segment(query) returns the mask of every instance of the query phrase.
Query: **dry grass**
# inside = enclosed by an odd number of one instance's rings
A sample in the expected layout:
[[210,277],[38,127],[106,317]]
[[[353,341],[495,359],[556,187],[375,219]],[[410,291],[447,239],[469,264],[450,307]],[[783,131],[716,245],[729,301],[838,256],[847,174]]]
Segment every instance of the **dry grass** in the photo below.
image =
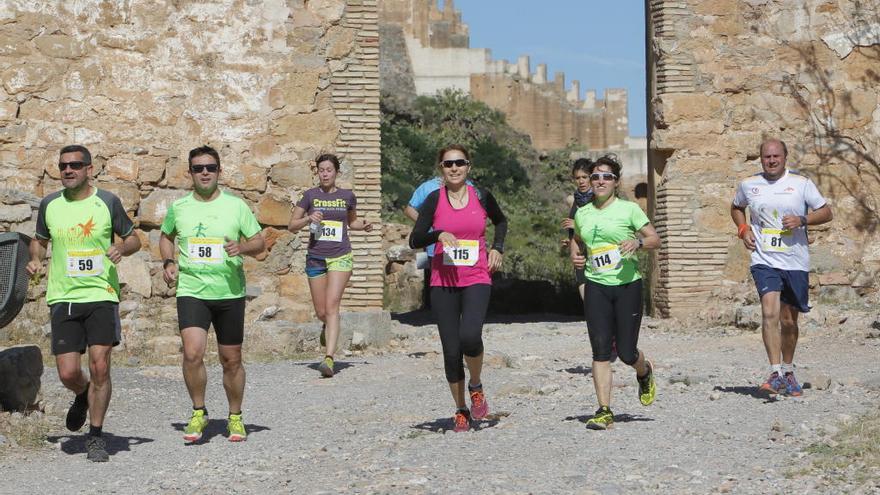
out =
[[803,474],[820,474],[831,480],[848,482],[858,484],[877,483],[880,478],[880,411],[874,411],[843,425],[840,430],[830,438],[806,448],[811,455],[812,465],[803,471]]
[[24,414],[5,412],[0,413],[0,433],[6,440],[4,444],[0,446],[0,456],[4,455],[4,451],[39,448],[46,447],[46,440],[49,433],[53,428],[57,428],[60,419],[49,416],[37,411],[31,411]]

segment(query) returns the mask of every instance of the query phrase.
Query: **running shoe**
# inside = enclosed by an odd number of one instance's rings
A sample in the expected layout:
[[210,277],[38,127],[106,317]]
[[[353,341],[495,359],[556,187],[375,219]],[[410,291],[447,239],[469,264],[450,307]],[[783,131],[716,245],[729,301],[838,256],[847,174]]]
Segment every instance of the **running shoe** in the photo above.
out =
[[760,390],[769,394],[774,395],[786,391],[786,384],[782,377],[780,377],[779,373],[774,371],[767,380],[760,386]]
[[204,431],[208,424],[208,418],[204,409],[194,409],[191,418],[185,428],[183,437],[186,442],[195,442],[201,438]]
[[594,416],[586,421],[586,426],[588,429],[599,430],[605,430],[610,427],[611,427],[614,421],[613,414],[609,407],[605,406],[601,406],[595,413]]
[[803,394],[801,385],[800,385],[795,377],[793,372],[786,372],[784,375],[785,390],[786,394],[794,397],[798,397]]
[[326,324],[322,324],[322,329],[320,335],[320,344],[322,347],[326,347]]
[[471,401],[471,418],[478,420],[484,419],[487,415],[489,410],[487,401],[484,393],[482,387],[475,390],[469,390],[469,393]]
[[470,428],[470,415],[469,411],[465,410],[457,410],[453,418],[454,424],[453,432],[467,432]]
[[327,378],[334,376],[334,361],[330,356],[326,356],[322,362],[319,365],[318,369],[323,376]]
[[241,414],[230,414],[228,420],[228,439],[232,442],[240,442],[246,440],[247,434],[243,423]]
[[643,406],[649,406],[654,402],[656,394],[656,387],[653,372],[653,364],[649,361],[645,361],[648,368],[648,374],[643,377],[637,377],[639,392],[639,400]]
[[107,462],[109,459],[109,455],[106,450],[106,443],[103,437],[90,435],[86,435],[86,443],[87,459],[94,462]]
[[74,401],[72,401],[66,416],[66,426],[69,431],[79,431],[85,423],[88,410],[88,392],[90,384],[88,382],[86,389],[80,394],[76,395]]

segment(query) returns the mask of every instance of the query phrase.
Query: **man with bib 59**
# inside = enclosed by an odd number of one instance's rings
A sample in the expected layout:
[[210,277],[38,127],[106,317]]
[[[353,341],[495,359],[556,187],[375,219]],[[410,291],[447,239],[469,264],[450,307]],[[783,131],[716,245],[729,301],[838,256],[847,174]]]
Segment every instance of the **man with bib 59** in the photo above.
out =
[[[832,220],[832,210],[811,180],[786,168],[787,148],[783,141],[772,139],[763,142],[760,148],[760,156],[763,172],[743,180],[737,189],[731,208],[731,215],[746,248],[751,251],[751,272],[761,299],[762,313],[762,336],[770,364],[770,376],[760,389],[769,394],[784,393],[793,396],[802,396],[802,389],[795,377],[793,360],[798,338],[798,313],[810,311],[808,300],[808,284],[809,260],[807,226],[822,224]],[[749,223],[746,222],[746,207],[749,211]]]

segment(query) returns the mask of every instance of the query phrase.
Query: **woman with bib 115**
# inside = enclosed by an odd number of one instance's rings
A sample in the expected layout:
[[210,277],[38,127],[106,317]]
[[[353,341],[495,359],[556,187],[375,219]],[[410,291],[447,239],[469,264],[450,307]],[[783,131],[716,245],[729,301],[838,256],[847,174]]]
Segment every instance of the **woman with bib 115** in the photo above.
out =
[[599,407],[594,416],[587,421],[587,427],[593,429],[605,429],[613,424],[614,418],[610,408],[612,381],[611,363],[612,339],[616,342],[619,359],[636,370],[640,403],[646,406],[652,404],[656,394],[652,365],[637,345],[643,309],[642,285],[636,253],[639,249],[654,249],[660,247],[660,239],[647,217],[637,204],[617,198],[621,165],[610,156],[602,156],[589,166],[589,175],[593,196],[592,201],[577,211],[574,224],[576,236],[587,246],[587,256],[572,253],[572,261],[577,268],[585,270],[584,308],[593,356],[592,373]]
[[358,217],[356,211],[356,197],[351,190],[337,188],[336,181],[340,166],[338,158],[332,154],[324,154],[315,159],[319,186],[304,192],[302,197],[295,207],[288,228],[293,233],[310,224],[310,236],[306,261],[306,271],[313,303],[318,318],[323,322],[322,345],[326,345],[325,357],[319,365],[319,370],[324,377],[332,377],[334,373],[334,356],[340,329],[340,305],[344,290],[352,273],[353,261],[349,230],[371,231],[373,225]]
[[[487,191],[467,183],[471,165],[469,153],[464,147],[451,144],[438,152],[438,164],[444,184],[437,190],[429,194],[419,209],[419,215],[410,237],[411,248],[421,248],[435,243],[435,255],[432,259],[431,286],[430,295],[432,311],[437,321],[443,351],[445,374],[457,409],[454,416],[454,432],[469,431],[471,419],[484,419],[489,411],[481,380],[483,353],[482,329],[491,293],[491,273],[501,268],[503,247],[507,229],[507,220],[492,195]],[[485,232],[487,218],[495,224],[495,237],[491,246],[487,247]],[[465,401],[465,376],[462,358],[466,364],[470,375],[468,389],[471,400],[471,410],[467,408]]]

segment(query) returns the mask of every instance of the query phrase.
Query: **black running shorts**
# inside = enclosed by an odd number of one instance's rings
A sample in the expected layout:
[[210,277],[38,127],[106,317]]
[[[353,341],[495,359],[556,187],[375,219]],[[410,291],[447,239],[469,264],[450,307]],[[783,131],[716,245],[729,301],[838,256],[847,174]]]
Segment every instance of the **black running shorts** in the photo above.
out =
[[121,340],[121,327],[117,303],[106,301],[100,302],[78,303],[62,302],[56,303],[50,306],[51,326],[51,351],[53,355],[75,352],[84,353],[87,347],[93,345],[106,345],[117,346]]
[[222,345],[241,345],[243,341],[245,310],[245,298],[214,300],[207,300],[186,296],[177,297],[177,307],[179,327],[180,330],[191,327],[198,327],[208,331],[209,327],[213,324],[218,343]]

